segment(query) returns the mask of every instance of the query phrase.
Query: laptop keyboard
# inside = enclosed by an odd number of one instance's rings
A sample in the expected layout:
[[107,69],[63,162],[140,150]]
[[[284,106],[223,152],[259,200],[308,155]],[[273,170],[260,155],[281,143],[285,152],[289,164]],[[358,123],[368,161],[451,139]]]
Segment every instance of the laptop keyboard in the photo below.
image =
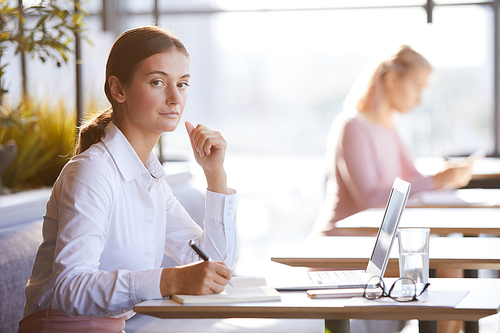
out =
[[362,284],[366,282],[361,275],[361,272],[341,271],[319,271],[317,272],[308,272],[309,277],[313,283],[318,285],[329,284]]

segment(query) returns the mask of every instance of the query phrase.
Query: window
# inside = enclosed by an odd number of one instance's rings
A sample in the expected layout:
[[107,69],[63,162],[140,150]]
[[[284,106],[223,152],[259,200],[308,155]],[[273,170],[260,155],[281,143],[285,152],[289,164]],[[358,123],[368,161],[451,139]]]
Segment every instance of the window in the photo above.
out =
[[[433,74],[420,106],[408,115],[401,117],[401,133],[416,156],[468,154],[479,147],[494,152],[493,103],[493,20],[491,8],[486,6],[447,6],[434,9],[433,23],[428,24],[425,11],[419,7],[408,8],[251,12],[223,12],[214,14],[162,15],[161,26],[176,29],[191,53],[193,77],[186,117],[194,117],[217,127],[231,138],[231,149],[242,153],[267,154],[324,154],[326,138],[332,120],[342,109],[342,102],[359,75],[369,62],[380,58],[402,44],[408,44],[424,55],[433,64]],[[175,149],[188,147],[176,144],[186,140],[175,137],[183,133],[168,133],[165,140],[176,143],[167,145],[167,154],[176,155]]]
[[[226,164],[230,185],[240,190],[237,221],[241,240],[240,258],[247,260],[269,259],[269,250],[281,242],[295,242],[306,237],[321,207],[325,177],[324,162],[327,135],[332,121],[341,110],[344,99],[365,66],[403,44],[408,44],[425,56],[433,66],[433,74],[420,106],[398,119],[402,136],[416,156],[468,154],[479,147],[495,152],[494,57],[494,17],[492,7],[483,3],[451,6],[451,0],[440,0],[433,11],[433,22],[428,24],[423,0],[392,0],[374,1],[369,0],[335,1],[325,0],[295,1],[173,0],[158,2],[161,27],[174,30],[186,45],[191,56],[191,85],[184,119],[205,124],[222,132],[229,143]],[[83,43],[84,97],[96,97],[102,106],[107,104],[103,91],[104,69],[110,47],[119,33],[133,27],[154,24],[154,1],[91,0],[86,3],[92,15],[86,18],[89,29],[87,35],[94,45]],[[60,69],[34,61],[29,64],[29,82],[44,82],[32,90],[39,96],[50,96],[54,99],[65,98],[69,105],[74,104],[74,62]],[[185,130],[181,125],[176,131],[163,136],[163,152],[166,159],[193,158]],[[8,67],[9,96],[19,96],[17,65],[12,61]],[[104,28],[100,17],[104,3],[111,17]],[[254,274],[253,266],[240,262],[241,274]]]

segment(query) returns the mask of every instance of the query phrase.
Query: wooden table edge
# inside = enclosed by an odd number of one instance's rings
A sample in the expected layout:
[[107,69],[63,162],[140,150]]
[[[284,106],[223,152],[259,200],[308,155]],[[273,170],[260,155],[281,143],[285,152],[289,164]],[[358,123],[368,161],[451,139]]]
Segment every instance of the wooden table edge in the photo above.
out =
[[162,311],[155,307],[134,307],[135,312],[160,318],[169,319],[192,319],[256,318],[279,319],[317,319],[334,320],[359,319],[409,320],[439,321],[444,320],[475,321],[488,316],[499,313],[491,309],[459,309],[444,307],[400,307],[384,306],[386,312],[381,316],[379,305],[367,308],[362,306],[325,307],[320,310],[316,307],[303,307],[247,306],[239,304],[235,306],[218,304],[216,307],[208,305],[198,305],[166,307],[169,311]]
[[[456,228],[450,227],[444,228],[434,227],[430,226],[431,234],[436,235],[443,236],[447,236],[454,233],[461,234],[465,236],[477,236],[480,234],[488,234],[498,236],[500,236],[500,228],[486,228],[488,227],[480,228],[469,228],[472,230],[466,230],[468,229],[458,227]],[[375,232],[380,228],[373,226],[346,226],[348,227],[339,226],[338,229],[349,233],[353,236],[363,236],[371,232]]]
[[[278,257],[272,257],[271,261],[290,266],[295,267],[324,268],[329,269],[366,269],[369,259],[367,258],[316,258],[312,257],[304,258]],[[478,262],[477,259],[466,259],[456,258],[458,259],[431,258],[429,263],[430,269],[487,269],[500,270],[500,259],[488,259]],[[388,268],[399,268],[399,263],[398,258],[389,258]]]

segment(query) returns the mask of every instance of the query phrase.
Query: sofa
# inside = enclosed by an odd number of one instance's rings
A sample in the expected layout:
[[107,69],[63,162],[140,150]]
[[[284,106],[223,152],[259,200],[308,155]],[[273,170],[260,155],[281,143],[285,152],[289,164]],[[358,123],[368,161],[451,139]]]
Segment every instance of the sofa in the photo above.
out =
[[37,249],[42,239],[41,230],[42,218],[45,208],[45,204],[50,194],[50,189],[39,189],[26,192],[0,196],[0,315],[0,333],[18,332],[18,323],[22,318],[25,299],[24,288],[29,278]]

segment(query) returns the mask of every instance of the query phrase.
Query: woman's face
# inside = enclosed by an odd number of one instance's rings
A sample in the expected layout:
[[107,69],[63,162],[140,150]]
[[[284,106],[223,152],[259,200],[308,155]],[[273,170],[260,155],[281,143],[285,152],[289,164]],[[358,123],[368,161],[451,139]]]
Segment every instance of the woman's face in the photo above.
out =
[[137,130],[149,133],[159,134],[175,130],[181,118],[187,99],[187,88],[190,77],[189,72],[189,60],[182,52],[175,50],[155,54],[141,61],[135,72],[131,83],[123,86],[124,99],[121,103],[121,119],[131,125]]
[[406,113],[415,107],[420,101],[421,91],[427,86],[428,78],[430,74],[430,68],[415,68],[409,70],[404,76],[400,77],[396,75],[392,84],[387,88],[387,95],[391,108],[400,112],[401,113]]

